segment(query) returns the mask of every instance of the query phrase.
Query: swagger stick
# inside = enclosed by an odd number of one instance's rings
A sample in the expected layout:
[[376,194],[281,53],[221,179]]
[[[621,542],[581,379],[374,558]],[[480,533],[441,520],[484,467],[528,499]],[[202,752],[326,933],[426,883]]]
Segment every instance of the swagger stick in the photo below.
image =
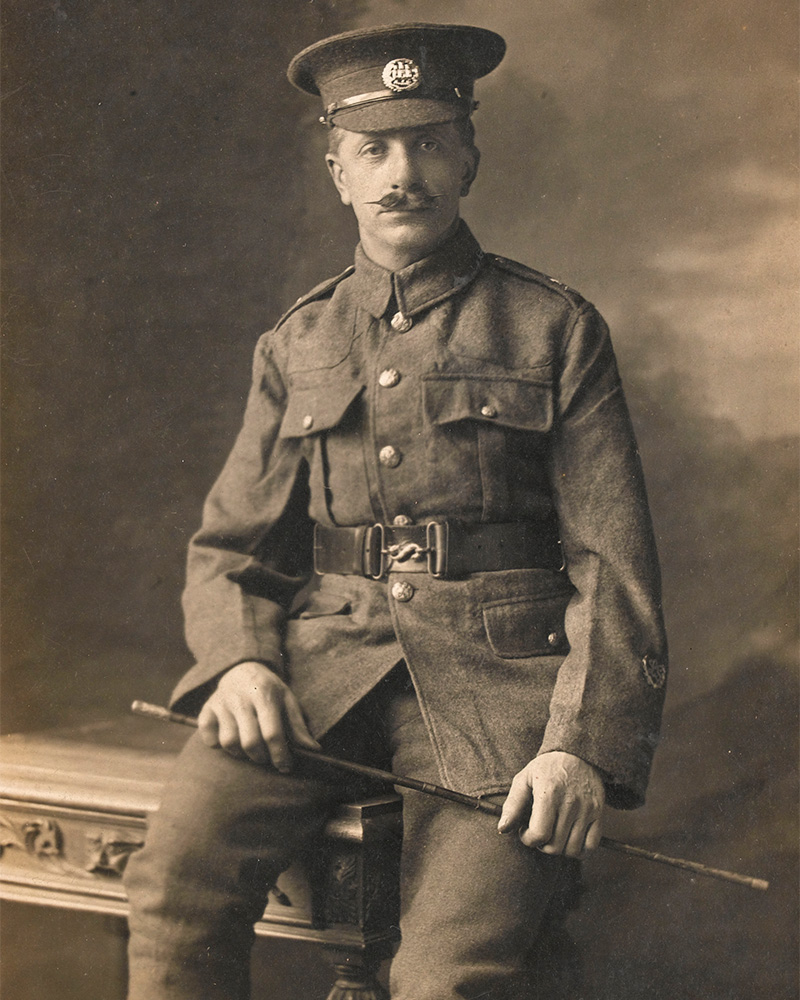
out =
[[[413,778],[400,776],[379,769],[329,756],[319,752],[298,747],[291,743],[291,753],[301,758],[324,764],[384,783],[398,785],[452,801],[496,816],[500,815],[501,807],[490,802]],[[173,712],[159,706],[140,701],[134,701],[130,709],[135,713],[196,728],[198,722],[192,717]]]
[[[298,757],[386,783],[409,788],[440,798],[455,802],[497,817],[501,815],[503,809],[500,805],[410,777],[396,775],[390,772],[333,757],[292,745],[292,753]],[[700,863],[668,856],[602,836],[600,846],[606,849],[692,872],[696,874],[743,885],[754,889],[765,890],[769,889],[769,881],[707,866]],[[130,708],[135,713],[196,728],[197,720],[192,717],[171,711],[163,707],[136,700]]]

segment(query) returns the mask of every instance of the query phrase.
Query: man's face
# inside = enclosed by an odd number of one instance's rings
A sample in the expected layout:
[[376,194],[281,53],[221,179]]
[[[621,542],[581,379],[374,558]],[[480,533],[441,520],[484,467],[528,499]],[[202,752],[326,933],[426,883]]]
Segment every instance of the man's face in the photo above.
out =
[[326,155],[326,161],[343,203],[352,206],[355,213],[364,250],[373,261],[392,270],[397,270],[430,254],[454,229],[459,213],[459,199],[468,192],[477,170],[477,153],[463,144],[457,128],[452,122],[379,133],[360,133],[343,131],[338,151]]

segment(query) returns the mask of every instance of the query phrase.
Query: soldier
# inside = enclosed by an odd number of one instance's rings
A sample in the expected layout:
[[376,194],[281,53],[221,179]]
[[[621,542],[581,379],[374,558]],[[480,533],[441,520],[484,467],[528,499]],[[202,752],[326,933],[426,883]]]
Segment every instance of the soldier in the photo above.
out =
[[[660,718],[667,667],[658,568],[640,465],[606,326],[592,305],[557,281],[481,249],[458,212],[479,168],[472,124],[474,82],[499,64],[506,45],[494,32],[466,26],[407,24],[351,32],[316,43],[293,58],[290,82],[321,99],[330,140],[326,163],[341,200],[355,211],[360,237],[353,267],[304,296],[258,343],[243,428],[205,507],[202,526],[191,543],[184,601],[188,640],[198,662],[173,692],[173,708],[199,713],[200,733],[189,741],[145,847],[130,863],[127,881],[131,902],[131,1000],[245,998],[252,928],[278,875],[319,830],[341,790],[292,769],[291,743],[333,752],[506,803],[499,827],[416,791],[404,794],[401,943],[391,969],[391,996],[397,1000],[526,996],[524,965],[565,885],[570,863],[599,844],[604,803],[627,809],[642,803]],[[314,569],[319,585],[295,605]]]

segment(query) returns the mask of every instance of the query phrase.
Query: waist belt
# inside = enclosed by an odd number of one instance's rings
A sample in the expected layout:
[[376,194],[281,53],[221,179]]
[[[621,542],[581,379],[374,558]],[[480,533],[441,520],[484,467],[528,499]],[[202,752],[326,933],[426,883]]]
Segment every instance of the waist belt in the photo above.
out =
[[330,527],[316,523],[314,534],[314,570],[320,575],[328,573],[365,576],[380,579],[390,572],[427,572],[436,578],[454,578],[474,573],[527,568],[540,568],[558,571],[565,569],[556,526],[551,522],[520,522],[487,524],[440,520],[433,520],[424,525],[400,526],[378,524],[354,527]]

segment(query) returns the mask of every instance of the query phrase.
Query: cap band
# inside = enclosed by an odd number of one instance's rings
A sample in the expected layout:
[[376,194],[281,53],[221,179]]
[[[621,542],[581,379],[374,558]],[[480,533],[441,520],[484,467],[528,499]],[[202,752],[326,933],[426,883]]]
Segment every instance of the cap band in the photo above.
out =
[[377,91],[353,96],[328,105],[319,120],[321,124],[333,127],[335,115],[346,110],[353,110],[358,107],[364,107],[385,101],[401,99],[406,100],[416,98],[439,101],[462,105],[466,114],[471,114],[478,106],[479,102],[470,98],[464,98],[458,87],[446,90],[421,93],[417,95],[406,92],[399,93],[391,90]]

